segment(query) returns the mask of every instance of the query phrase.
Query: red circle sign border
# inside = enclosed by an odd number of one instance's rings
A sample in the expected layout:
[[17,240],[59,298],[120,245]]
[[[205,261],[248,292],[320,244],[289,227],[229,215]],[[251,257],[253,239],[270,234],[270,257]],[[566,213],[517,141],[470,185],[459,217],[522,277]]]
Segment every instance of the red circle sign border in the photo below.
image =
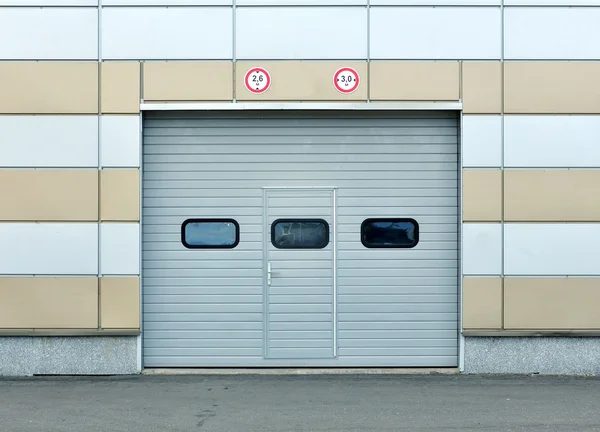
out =
[[[334,87],[341,93],[346,94],[350,94],[357,90],[360,84],[360,77],[358,71],[352,68],[348,67],[344,67],[337,70],[334,75],[333,79]],[[338,76],[343,72],[352,72],[356,77],[356,84],[351,90],[347,90],[343,89],[338,85],[337,80]]]
[[[270,88],[271,82],[271,76],[269,72],[265,69],[260,67],[254,67],[249,69],[245,76],[244,81],[245,86],[247,90],[254,94],[261,94],[266,92]],[[264,73],[267,79],[267,83],[264,89],[258,91],[254,89],[249,85],[248,80],[250,76],[254,72],[260,72]]]

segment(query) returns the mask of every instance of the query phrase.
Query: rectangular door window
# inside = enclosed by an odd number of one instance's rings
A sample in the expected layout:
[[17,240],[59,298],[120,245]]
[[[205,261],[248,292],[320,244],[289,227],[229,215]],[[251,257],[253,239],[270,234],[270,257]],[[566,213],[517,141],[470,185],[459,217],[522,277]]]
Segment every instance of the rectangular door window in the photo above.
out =
[[280,219],[273,222],[271,229],[271,241],[275,248],[282,249],[323,249],[329,244],[329,225],[324,219]]
[[361,241],[364,246],[368,248],[413,248],[418,244],[419,238],[419,227],[416,220],[408,218],[372,218],[364,221],[361,226]]
[[239,242],[239,224],[234,219],[188,219],[182,224],[181,233],[181,239],[184,246],[189,249],[224,248],[235,248]]

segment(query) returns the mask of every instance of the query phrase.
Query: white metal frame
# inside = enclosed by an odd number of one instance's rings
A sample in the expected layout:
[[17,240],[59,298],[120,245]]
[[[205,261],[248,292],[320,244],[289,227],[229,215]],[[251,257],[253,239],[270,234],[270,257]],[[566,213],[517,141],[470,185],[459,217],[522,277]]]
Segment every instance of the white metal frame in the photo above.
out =
[[399,102],[387,103],[383,102],[359,103],[295,103],[251,102],[249,103],[142,103],[140,107],[142,111],[213,111],[226,110],[230,111],[267,110],[326,110],[335,111],[344,110],[367,111],[382,111],[403,110],[407,111],[426,110],[458,111],[462,110],[462,103],[444,102]]
[[[306,111],[310,110],[317,111],[448,111],[457,111],[459,115],[459,125],[458,150],[460,157],[458,177],[459,182],[458,225],[459,268],[458,275],[458,300],[459,304],[458,315],[458,368],[462,373],[464,370],[464,350],[465,340],[462,330],[462,301],[463,291],[462,280],[463,276],[462,263],[462,188],[463,151],[462,147],[463,137],[463,102],[386,102],[330,103],[302,103],[252,102],[246,103],[232,102],[210,103],[146,103],[142,100],[140,107],[141,112],[148,111],[276,111]],[[143,138],[140,150],[141,156],[143,153]],[[140,158],[140,172],[143,164],[142,158]],[[337,285],[336,274],[333,283]],[[268,188],[263,188],[265,194]],[[143,236],[140,235],[140,243]],[[336,218],[334,214],[334,224]],[[334,256],[334,261],[338,257]],[[142,339],[140,335],[140,343]]]

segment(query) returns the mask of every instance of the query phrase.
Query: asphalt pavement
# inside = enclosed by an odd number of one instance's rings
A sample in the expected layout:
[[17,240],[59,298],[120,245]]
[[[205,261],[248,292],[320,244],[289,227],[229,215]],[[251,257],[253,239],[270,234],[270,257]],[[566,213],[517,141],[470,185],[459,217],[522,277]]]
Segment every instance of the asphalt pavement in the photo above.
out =
[[41,377],[0,379],[0,432],[122,432],[172,432],[194,431],[205,432],[338,431],[342,432],[399,431],[484,431],[556,431],[567,432],[600,431],[600,377],[421,375],[298,375],[294,376],[252,375],[218,376],[142,376],[128,377]]

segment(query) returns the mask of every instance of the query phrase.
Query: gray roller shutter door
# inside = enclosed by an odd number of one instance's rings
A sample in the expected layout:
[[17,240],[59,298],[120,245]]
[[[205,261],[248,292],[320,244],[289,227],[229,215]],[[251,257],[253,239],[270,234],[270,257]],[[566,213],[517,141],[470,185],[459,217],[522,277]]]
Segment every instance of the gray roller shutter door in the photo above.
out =
[[[394,113],[257,112],[251,113],[149,113],[144,118],[143,195],[143,357],[145,367],[280,366],[457,366],[458,349],[458,121],[455,113]],[[268,213],[290,217],[324,217],[335,227],[331,235],[336,248],[336,262],[328,261],[329,251],[305,251],[269,258]],[[367,249],[360,242],[360,225],[366,218],[387,216],[416,218],[420,225],[420,242],[414,249]],[[240,225],[240,244],[233,250],[187,250],[180,242],[180,228],[185,218],[234,218]],[[266,189],[279,188],[334,187],[336,207],[329,210],[312,198],[287,197],[271,207],[265,201]],[[269,259],[287,271],[286,276],[267,287],[266,265]],[[336,270],[337,294],[333,290],[333,266]]]

